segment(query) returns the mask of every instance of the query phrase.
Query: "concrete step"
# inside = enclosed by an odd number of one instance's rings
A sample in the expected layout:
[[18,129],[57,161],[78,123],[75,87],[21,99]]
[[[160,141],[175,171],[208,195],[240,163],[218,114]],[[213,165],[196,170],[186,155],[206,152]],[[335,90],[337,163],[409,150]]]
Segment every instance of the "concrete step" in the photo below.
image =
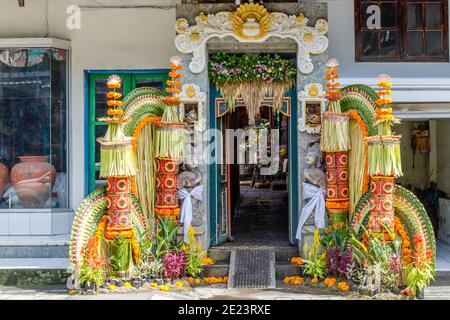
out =
[[225,263],[229,264],[231,252],[232,251],[227,249],[223,249],[210,248],[208,251],[207,256],[213,259],[215,263]]
[[223,264],[216,264],[208,266],[205,266],[203,273],[203,276],[206,277],[221,277],[228,276],[229,272],[229,263],[225,264],[221,263]]
[[283,262],[290,261],[291,258],[299,256],[299,250],[297,246],[293,247],[283,247],[277,248],[275,249],[276,255],[276,262],[281,261]]
[[298,265],[291,264],[290,262],[277,262],[275,266],[275,272],[277,281],[278,280],[283,280],[285,277],[290,276],[297,276],[301,275],[301,271]]
[[49,236],[31,236],[27,237],[23,236],[0,236],[0,259],[7,258],[7,259],[16,258],[68,258],[69,234],[63,234],[65,235]]
[[67,258],[26,258],[22,259],[4,258],[0,260],[0,286],[19,286],[30,287],[46,285],[65,284],[70,274],[68,273],[69,261]]
[[0,259],[9,258],[64,258],[68,258],[68,245],[11,245],[6,246],[0,246]]

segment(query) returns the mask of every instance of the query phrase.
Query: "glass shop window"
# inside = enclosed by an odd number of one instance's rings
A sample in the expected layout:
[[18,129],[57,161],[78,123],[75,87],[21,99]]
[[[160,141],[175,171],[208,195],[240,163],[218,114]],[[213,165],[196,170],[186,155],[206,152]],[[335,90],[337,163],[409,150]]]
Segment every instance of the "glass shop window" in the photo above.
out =
[[68,208],[68,176],[67,141],[67,51],[53,48],[0,48],[0,209],[19,209]]
[[355,0],[355,55],[356,61],[379,61],[383,62],[398,61],[444,62],[448,61],[448,15],[447,11],[448,0]]

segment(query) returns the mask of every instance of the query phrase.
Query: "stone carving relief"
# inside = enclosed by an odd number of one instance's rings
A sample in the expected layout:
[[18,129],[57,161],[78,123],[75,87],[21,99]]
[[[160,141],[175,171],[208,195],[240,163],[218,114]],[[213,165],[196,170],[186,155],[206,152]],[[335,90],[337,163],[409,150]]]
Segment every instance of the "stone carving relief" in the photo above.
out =
[[206,103],[206,93],[201,91],[198,85],[189,83],[182,86],[181,91],[179,95],[180,99],[180,121],[187,123],[189,128],[193,128],[196,132],[203,132],[206,128],[206,120],[203,116],[203,109]]
[[179,52],[193,55],[188,67],[192,73],[200,73],[206,68],[206,43],[213,38],[223,38],[229,36],[233,37],[240,42],[264,42],[271,37],[295,40],[298,46],[297,63],[299,71],[304,74],[310,74],[314,68],[310,55],[322,54],[328,48],[328,39],[325,35],[328,31],[328,22],[323,19],[318,19],[313,27],[308,25],[308,19],[302,13],[296,16],[278,12],[269,13],[265,7],[259,4],[247,3],[238,7],[234,12],[224,11],[213,14],[200,13],[195,19],[195,25],[189,25],[187,19],[181,18],[176,21],[175,28],[178,34],[175,39],[175,46]]
[[299,131],[308,133],[312,134],[316,134],[320,132],[321,124],[321,114],[325,111],[327,104],[327,100],[325,97],[325,93],[323,89],[321,84],[315,83],[310,84],[306,85],[303,91],[298,92],[299,107],[300,105],[299,116],[300,116],[298,126]]

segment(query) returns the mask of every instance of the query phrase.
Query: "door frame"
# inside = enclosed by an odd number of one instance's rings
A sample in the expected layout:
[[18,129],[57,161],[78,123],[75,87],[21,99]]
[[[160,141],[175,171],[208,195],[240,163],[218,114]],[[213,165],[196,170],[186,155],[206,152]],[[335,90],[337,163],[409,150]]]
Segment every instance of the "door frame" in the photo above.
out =
[[[299,196],[298,171],[298,157],[297,104],[297,84],[294,84],[292,88],[284,95],[290,99],[290,113],[288,131],[289,138],[288,143],[288,152],[289,156],[288,171],[288,227],[289,243],[293,245],[297,244],[296,232],[298,221]],[[218,184],[220,177],[220,165],[215,163],[209,165],[209,197],[210,245],[215,246],[219,245],[226,240],[226,237],[221,237],[218,228],[219,209],[221,205],[220,195],[218,193]],[[218,111],[221,112],[216,105],[216,98],[219,98],[220,92],[216,90],[214,84],[210,83],[209,116],[209,128],[222,130],[218,116]],[[228,224],[227,228],[231,233],[231,215],[229,205],[227,205]],[[230,187],[230,180],[227,176],[227,187]],[[231,173],[227,164],[227,174]],[[227,202],[231,198],[228,191]]]

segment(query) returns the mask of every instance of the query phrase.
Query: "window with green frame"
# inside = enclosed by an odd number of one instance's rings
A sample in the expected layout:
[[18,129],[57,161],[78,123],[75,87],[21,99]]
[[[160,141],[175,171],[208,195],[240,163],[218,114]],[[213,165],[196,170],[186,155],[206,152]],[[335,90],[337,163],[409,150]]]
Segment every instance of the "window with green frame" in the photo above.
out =
[[140,71],[101,71],[89,72],[88,77],[88,86],[89,90],[88,103],[89,108],[88,113],[88,185],[88,193],[92,192],[95,188],[105,185],[105,181],[99,178],[100,164],[100,148],[98,143],[96,143],[96,138],[104,135],[107,127],[105,122],[97,121],[99,117],[105,116],[107,111],[106,98],[107,89],[106,84],[107,78],[112,74],[117,74],[121,77],[123,86],[120,90],[124,97],[131,91],[136,88],[143,87],[154,87],[164,92],[166,87],[166,80],[168,80],[168,74],[169,70],[154,70]]

